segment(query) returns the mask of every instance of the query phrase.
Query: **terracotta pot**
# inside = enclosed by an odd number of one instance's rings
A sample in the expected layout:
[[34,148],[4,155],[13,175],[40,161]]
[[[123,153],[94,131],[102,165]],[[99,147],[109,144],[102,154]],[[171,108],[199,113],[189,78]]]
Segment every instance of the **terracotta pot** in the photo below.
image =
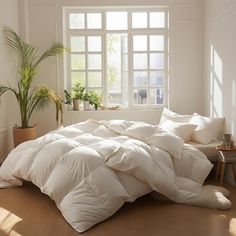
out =
[[28,128],[24,128],[16,127],[17,126],[13,127],[13,133],[14,143],[14,147],[15,147],[21,143],[25,142],[26,141],[31,140],[36,138],[36,126],[35,126]]

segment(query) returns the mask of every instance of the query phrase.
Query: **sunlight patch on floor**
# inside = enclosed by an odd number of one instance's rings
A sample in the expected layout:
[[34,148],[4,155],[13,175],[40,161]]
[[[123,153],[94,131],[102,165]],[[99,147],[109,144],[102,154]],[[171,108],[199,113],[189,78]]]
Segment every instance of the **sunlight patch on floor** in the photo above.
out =
[[23,220],[14,214],[5,209],[0,207],[0,233],[1,231],[8,235],[15,236],[20,236],[22,235],[13,230],[11,229],[19,222]]
[[236,218],[232,218],[229,223],[229,236],[236,236]]

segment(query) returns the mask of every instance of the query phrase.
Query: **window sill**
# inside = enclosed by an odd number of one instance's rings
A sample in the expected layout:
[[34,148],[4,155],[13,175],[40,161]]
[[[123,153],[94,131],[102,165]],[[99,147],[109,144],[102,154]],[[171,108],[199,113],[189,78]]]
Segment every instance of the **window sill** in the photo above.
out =
[[112,108],[102,109],[94,110],[96,109],[85,110],[82,104],[80,105],[79,110],[73,110],[73,106],[72,105],[68,105],[64,104],[64,111],[67,112],[83,112],[87,113],[88,112],[124,112],[141,111],[139,112],[146,111],[161,111],[163,110],[165,106],[164,105],[156,106],[145,107],[145,106],[134,107],[130,108],[126,107],[120,107],[113,109]]
[[141,108],[127,108],[111,109],[104,109],[92,110],[94,109],[88,110],[76,110],[68,109],[70,110],[65,109],[65,112],[70,112],[74,113],[72,112],[79,113],[88,113],[95,112],[93,113],[100,112],[126,112],[141,111],[139,112],[146,111],[162,111],[164,107],[143,108],[143,107]]

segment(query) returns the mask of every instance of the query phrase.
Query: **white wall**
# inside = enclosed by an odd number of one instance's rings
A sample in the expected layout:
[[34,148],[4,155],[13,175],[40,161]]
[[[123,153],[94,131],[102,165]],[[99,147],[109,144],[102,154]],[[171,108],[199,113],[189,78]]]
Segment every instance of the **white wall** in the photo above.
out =
[[171,77],[170,86],[170,108],[180,113],[187,114],[191,114],[194,112],[202,113],[202,76],[203,70],[202,70],[203,40],[203,5],[201,0],[178,0],[169,2],[173,5],[170,9],[171,18],[170,19],[171,23],[170,28],[170,40],[171,45],[170,56],[170,73]]
[[[202,6],[202,0],[178,0],[174,1],[170,0],[134,0],[130,1],[122,0],[102,0],[100,1],[94,0],[25,0],[28,4],[28,23],[27,28],[30,41],[42,49],[49,46],[52,42],[57,40],[62,41],[63,37],[62,26],[62,6],[89,6],[102,5],[106,6],[142,5],[169,5],[170,14],[170,90],[169,107],[178,112],[183,113],[202,112],[202,50],[203,46],[202,35],[203,30],[202,25],[202,15],[203,11]],[[63,91],[64,87],[63,80],[62,59],[51,59],[41,66],[39,83],[45,83],[57,90],[63,95]],[[37,121],[40,135],[56,127],[54,116],[54,107],[37,114]],[[130,117],[134,119],[145,119],[145,117],[153,117],[153,113],[147,111],[133,112],[134,113],[119,112],[115,113],[112,110],[112,113],[106,112],[97,116],[105,118],[115,117],[117,118]],[[69,121],[77,119],[81,120],[95,116],[88,112],[82,115],[70,112],[65,115],[65,120]],[[161,110],[156,110],[156,117],[158,117],[158,122]]]
[[204,80],[204,114],[216,117],[223,116],[226,118],[226,132],[232,133],[236,143],[236,32],[235,28],[236,18],[236,0],[205,0],[204,6],[205,10],[205,47]]
[[[13,58],[13,54],[12,56],[4,43],[3,29],[5,26],[9,26],[13,28],[17,31],[19,30],[19,19],[18,0],[1,0],[0,5],[0,69],[0,84],[7,85],[15,85],[16,77],[16,64]],[[18,109],[15,98],[11,94],[7,94],[1,97],[0,104],[0,160],[5,157],[13,145],[12,136],[12,128],[18,120]]]
[[[170,93],[169,102],[169,107],[178,112],[183,113],[202,112],[202,52],[203,44],[202,40],[203,26],[202,22],[203,4],[202,0],[128,0],[103,0],[99,1],[95,0],[15,0],[0,0],[0,24],[1,28],[5,25],[11,25],[16,30],[20,30],[21,34],[32,43],[37,46],[42,50],[46,48],[54,41],[62,41],[63,37],[62,26],[62,6],[94,6],[99,5],[103,6],[148,5],[169,5],[170,15],[170,74],[169,89]],[[108,119],[113,118],[120,118],[136,120],[145,120],[156,124],[159,120],[161,110],[150,110],[136,111],[108,111],[97,113],[91,112],[67,112],[65,115],[66,124],[90,118]],[[36,82],[38,84],[45,84],[58,91],[63,95],[64,84],[63,81],[63,62],[62,58],[52,58],[42,63],[39,72],[40,76]],[[3,99],[0,109],[0,126],[1,132],[0,137],[1,141],[6,136],[5,131],[10,132],[12,126],[18,119],[17,110],[9,111],[9,107],[15,107],[14,101]],[[55,110],[52,105],[50,108],[36,114],[34,118],[38,126],[39,135],[56,128],[55,115]],[[4,65],[4,76],[1,76],[0,81],[5,81],[15,76],[15,68],[11,58],[1,44],[0,50],[5,52],[0,54],[1,65]],[[12,144],[11,139],[4,139],[5,141],[1,148],[6,154]],[[18,5],[19,3],[20,21],[20,26],[18,23]]]

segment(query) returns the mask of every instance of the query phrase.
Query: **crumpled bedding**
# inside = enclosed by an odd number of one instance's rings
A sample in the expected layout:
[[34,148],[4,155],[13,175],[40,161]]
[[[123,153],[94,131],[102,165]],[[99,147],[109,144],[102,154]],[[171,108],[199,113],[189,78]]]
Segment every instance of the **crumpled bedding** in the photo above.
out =
[[209,197],[204,191],[203,183],[212,168],[212,164],[207,159],[205,155],[190,145],[185,145],[180,138],[164,131],[160,128],[146,123],[120,120],[103,121],[89,120],[76,124],[55,130],[35,140],[25,142],[13,149],[0,168],[0,179],[2,186],[21,186],[24,180],[30,181],[39,187],[41,191],[53,199],[67,221],[77,232],[83,232],[112,215],[126,202],[131,202],[143,195],[152,191],[157,191],[175,202],[193,205],[206,206],[225,209],[230,207],[230,202],[225,197],[229,193],[221,189],[223,193],[211,205],[205,204]]

